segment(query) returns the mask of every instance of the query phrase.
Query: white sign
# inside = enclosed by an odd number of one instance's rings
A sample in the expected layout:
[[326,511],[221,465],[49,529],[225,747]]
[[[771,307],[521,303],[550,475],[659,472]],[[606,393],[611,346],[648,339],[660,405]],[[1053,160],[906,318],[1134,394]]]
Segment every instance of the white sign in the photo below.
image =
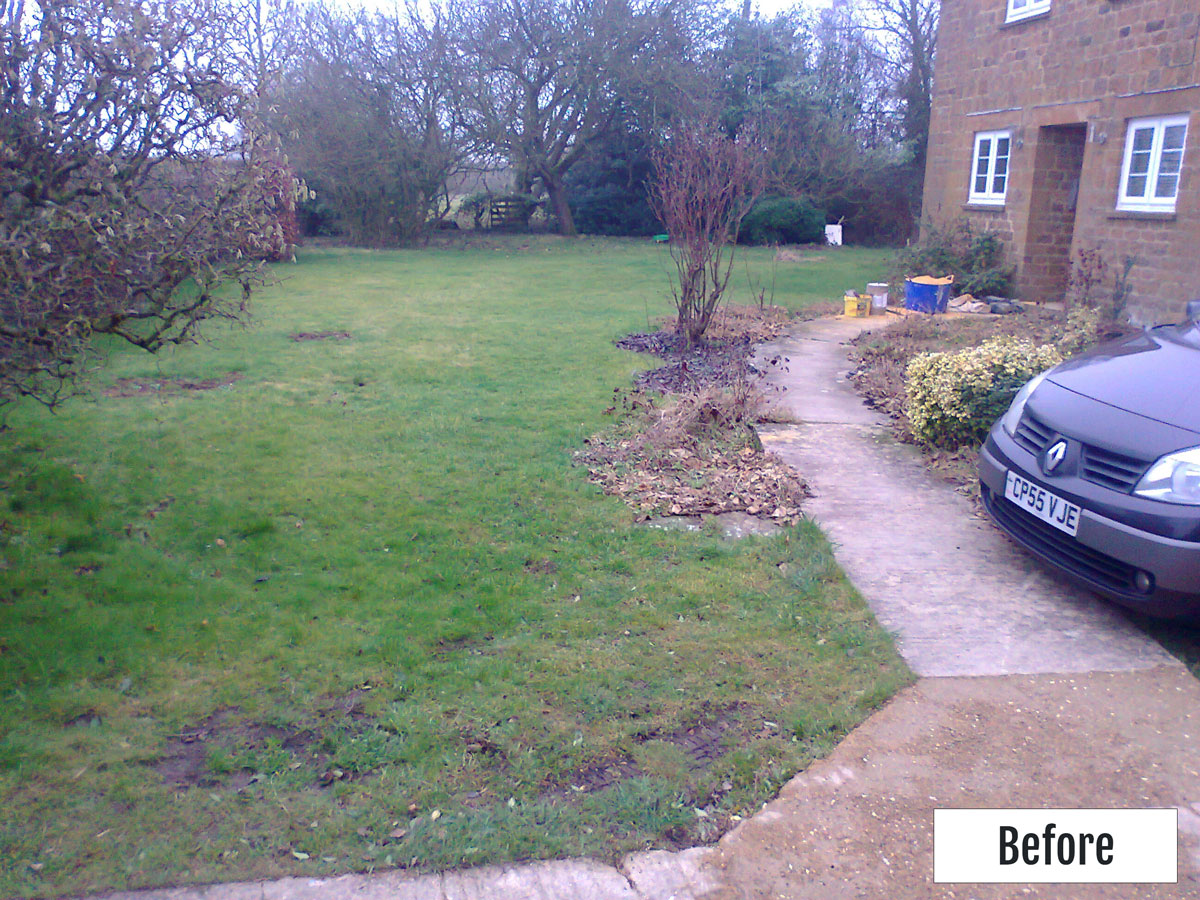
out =
[[934,882],[944,883],[1177,883],[1177,809],[938,809],[934,811]]

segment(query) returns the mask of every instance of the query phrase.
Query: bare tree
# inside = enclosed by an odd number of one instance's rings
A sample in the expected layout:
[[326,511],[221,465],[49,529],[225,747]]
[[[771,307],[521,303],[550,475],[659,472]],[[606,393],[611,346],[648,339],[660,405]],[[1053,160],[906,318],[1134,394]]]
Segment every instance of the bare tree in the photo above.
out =
[[[165,0],[152,6],[128,0],[40,0],[35,13],[10,4],[0,37],[0,404],[26,394],[52,406],[87,363],[95,335],[112,334],[149,351],[193,339],[204,319],[241,317],[261,259],[274,237],[274,226],[262,203],[265,181],[273,174],[263,166],[245,164],[245,144],[237,127],[248,111],[225,55],[213,50],[227,45],[232,17],[212,0]],[[231,297],[222,284],[240,282],[242,293]]]
[[853,28],[871,38],[869,43],[877,60],[886,67],[890,84],[900,107],[903,134],[913,153],[914,165],[923,170],[929,126],[934,58],[940,7],[940,0],[859,0],[853,16]]
[[719,304],[731,275],[739,226],[767,184],[767,154],[753,127],[745,127],[732,139],[712,121],[680,123],[669,138],[652,153],[656,179],[651,192],[651,208],[670,233],[670,252],[676,268],[671,290],[677,311],[677,328],[691,345],[701,339]]
[[449,8],[456,41],[458,104],[479,150],[506,158],[517,170],[517,192],[530,193],[536,180],[545,188],[562,234],[576,233],[563,178],[593,142],[608,131],[621,110],[672,80],[663,70],[685,57],[691,33],[686,14],[701,9],[701,4],[679,0],[453,0]]
[[427,21],[413,5],[384,14],[347,13],[331,7],[314,6],[304,13],[297,56],[283,77],[275,103],[279,113],[277,123],[290,158],[317,194],[336,211],[350,239],[358,243],[385,246],[410,241],[424,233],[430,220],[447,211],[446,182],[461,166],[465,150],[460,134],[458,113],[450,104],[448,39],[439,13]]

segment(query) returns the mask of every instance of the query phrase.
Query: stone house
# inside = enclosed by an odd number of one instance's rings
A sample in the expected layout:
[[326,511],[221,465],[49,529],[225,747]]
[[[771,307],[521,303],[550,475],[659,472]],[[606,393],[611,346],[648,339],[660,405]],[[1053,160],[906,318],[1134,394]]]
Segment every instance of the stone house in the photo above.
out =
[[1130,257],[1128,312],[1136,323],[1179,321],[1186,300],[1200,298],[1200,0],[942,0],[923,209],[924,219],[943,222],[965,215],[975,226],[998,232],[1017,271],[1018,295],[1039,301],[1062,298],[1078,251],[1098,249],[1107,265],[1108,287]]

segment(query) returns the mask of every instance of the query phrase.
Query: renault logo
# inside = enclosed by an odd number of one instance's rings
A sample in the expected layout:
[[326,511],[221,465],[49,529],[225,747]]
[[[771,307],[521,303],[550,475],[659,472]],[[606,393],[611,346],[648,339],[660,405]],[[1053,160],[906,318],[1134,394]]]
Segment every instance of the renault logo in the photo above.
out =
[[1065,457],[1067,449],[1067,441],[1060,439],[1048,448],[1043,458],[1043,469],[1045,473],[1050,474],[1056,469]]

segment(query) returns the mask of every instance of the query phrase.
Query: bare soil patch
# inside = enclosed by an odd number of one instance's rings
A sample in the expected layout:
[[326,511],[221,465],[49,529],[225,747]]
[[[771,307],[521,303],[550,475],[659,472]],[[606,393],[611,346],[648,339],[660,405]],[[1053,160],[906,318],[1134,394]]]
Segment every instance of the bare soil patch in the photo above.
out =
[[[701,774],[721,760],[738,742],[727,739],[730,734],[748,738],[752,736],[738,715],[743,705],[737,703],[715,708],[705,702],[691,723],[670,732],[654,730],[635,736],[635,744],[663,743],[672,745],[682,751],[688,768],[693,774]],[[548,787],[544,798],[566,798],[602,790],[622,781],[647,774],[630,753],[623,753],[608,759],[587,765],[569,773]]]
[[746,736],[750,735],[740,719],[741,704],[735,703],[715,709],[705,704],[695,722],[690,725],[668,733],[652,732],[643,737],[642,741],[658,740],[677,746],[686,754],[692,771],[705,770],[731,750],[726,744],[726,735],[731,732]]
[[352,338],[351,333],[344,331],[323,331],[319,332],[300,332],[289,335],[290,340],[297,342],[331,340],[348,340]]
[[814,244],[807,247],[780,247],[773,258],[777,262],[792,262],[797,263],[821,261],[826,258],[824,253],[816,252]]
[[121,378],[112,386],[103,391],[104,396],[122,398],[151,395],[164,395],[213,390],[218,388],[230,386],[243,378],[242,373],[229,373],[222,376],[198,380],[190,380],[174,377],[151,379]]
[[685,391],[712,385],[731,386],[752,377],[757,378],[766,374],[748,361],[754,344],[770,340],[784,332],[792,320],[789,312],[781,307],[725,306],[716,313],[702,343],[689,346],[684,336],[669,326],[654,332],[631,334],[615,342],[619,348],[658,356],[667,361],[665,366],[637,374],[635,385],[639,391],[668,393]]
[[343,696],[332,698],[298,722],[282,726],[243,718],[236,707],[223,708],[172,736],[163,755],[149,766],[168,784],[183,788],[202,786],[222,786],[240,790],[257,780],[259,774],[253,765],[239,765],[230,770],[223,765],[213,765],[214,754],[227,758],[250,759],[273,750],[286,754],[293,760],[286,768],[312,773],[315,786],[326,787],[334,781],[371,774],[367,772],[346,773],[331,766],[332,757],[322,738],[333,728],[357,735],[374,726],[374,720],[366,714],[361,702],[361,691],[354,690]]

